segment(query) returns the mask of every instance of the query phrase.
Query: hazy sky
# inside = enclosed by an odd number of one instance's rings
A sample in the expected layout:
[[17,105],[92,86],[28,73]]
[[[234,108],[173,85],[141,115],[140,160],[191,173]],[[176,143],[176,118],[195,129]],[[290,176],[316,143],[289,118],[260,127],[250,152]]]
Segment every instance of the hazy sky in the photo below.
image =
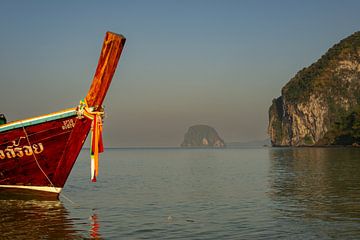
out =
[[96,66],[105,32],[109,30],[126,36],[127,42],[114,79],[105,102],[107,112],[104,135],[106,146],[179,146],[188,127],[195,124],[207,124],[215,127],[225,141],[243,141],[267,138],[268,109],[273,98],[279,96],[281,88],[299,70],[311,64],[341,39],[360,29],[360,1],[297,1],[267,1],[194,0],[92,1],[11,1],[0,1],[0,91],[1,111],[11,120],[26,118],[75,106],[87,94]]

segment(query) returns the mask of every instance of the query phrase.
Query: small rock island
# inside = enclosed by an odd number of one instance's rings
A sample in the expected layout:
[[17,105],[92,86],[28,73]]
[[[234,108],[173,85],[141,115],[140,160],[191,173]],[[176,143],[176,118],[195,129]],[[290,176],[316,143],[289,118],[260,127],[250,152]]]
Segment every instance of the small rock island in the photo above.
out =
[[208,147],[219,148],[223,148],[225,147],[225,143],[224,142],[220,137],[214,128],[206,125],[194,125],[189,128],[184,137],[184,139],[181,145],[181,147]]
[[268,131],[273,146],[309,146],[320,145],[324,146],[337,145],[350,145],[357,146],[360,142],[360,32],[356,32],[332,47],[316,62],[300,71],[282,88],[281,96],[273,100],[272,104],[269,110],[269,122]]

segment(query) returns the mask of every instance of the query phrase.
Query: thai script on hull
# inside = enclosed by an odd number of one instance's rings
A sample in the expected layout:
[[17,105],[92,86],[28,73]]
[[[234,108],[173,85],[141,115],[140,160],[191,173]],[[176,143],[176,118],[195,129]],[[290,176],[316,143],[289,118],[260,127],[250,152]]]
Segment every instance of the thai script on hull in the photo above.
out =
[[12,145],[8,146],[4,149],[0,151],[0,159],[10,159],[19,157],[21,158],[25,156],[30,156],[34,154],[39,154],[44,151],[44,147],[42,143],[38,143],[30,145],[25,145],[19,146],[21,141],[21,139],[25,139],[25,137],[20,137],[18,141],[12,141]]

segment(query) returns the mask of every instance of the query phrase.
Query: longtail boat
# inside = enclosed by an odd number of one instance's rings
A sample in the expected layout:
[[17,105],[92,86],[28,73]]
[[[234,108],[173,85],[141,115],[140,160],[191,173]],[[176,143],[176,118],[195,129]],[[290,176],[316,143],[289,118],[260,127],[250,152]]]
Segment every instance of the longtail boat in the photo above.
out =
[[98,154],[103,151],[102,138],[103,109],[102,104],[116,69],[126,39],[121,35],[110,32],[107,32],[105,37],[96,71],[91,85],[86,97],[80,101],[78,106],[68,109],[44,115],[22,120],[7,123],[0,126],[0,197],[14,196],[23,198],[52,199],[58,199],[60,193],[63,188],[77,158],[91,129],[91,178],[94,182],[98,173]]

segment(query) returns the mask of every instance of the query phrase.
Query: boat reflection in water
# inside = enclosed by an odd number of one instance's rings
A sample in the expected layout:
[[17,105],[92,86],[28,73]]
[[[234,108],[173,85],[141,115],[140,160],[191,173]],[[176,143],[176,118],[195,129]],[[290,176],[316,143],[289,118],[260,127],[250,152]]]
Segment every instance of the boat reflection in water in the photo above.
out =
[[93,213],[92,217],[91,215],[91,226],[90,233],[91,239],[101,239],[101,237],[99,233],[100,225],[98,219],[98,217],[96,213]]
[[84,238],[79,231],[76,230],[73,222],[70,218],[67,210],[60,201],[35,201],[13,200],[0,200],[0,235],[1,239],[82,239]]

